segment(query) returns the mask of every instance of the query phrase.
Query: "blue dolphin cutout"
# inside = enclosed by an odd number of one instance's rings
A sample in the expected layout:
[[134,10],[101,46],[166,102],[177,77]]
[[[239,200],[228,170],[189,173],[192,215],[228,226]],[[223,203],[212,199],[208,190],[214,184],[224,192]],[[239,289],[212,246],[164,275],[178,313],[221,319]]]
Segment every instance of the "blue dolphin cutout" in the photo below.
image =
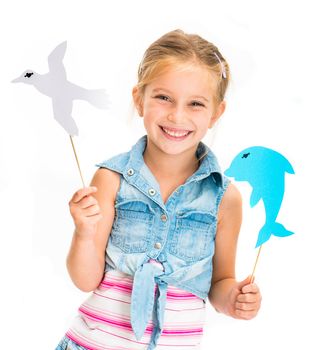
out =
[[255,146],[242,150],[233,160],[229,168],[225,171],[225,175],[232,177],[237,181],[247,181],[253,189],[250,200],[251,207],[253,207],[262,199],[265,208],[266,216],[266,221],[263,227],[260,229],[256,246],[257,247],[268,241],[272,234],[279,237],[291,236],[294,232],[289,231],[281,224],[276,221],[283,199],[285,186],[285,172],[291,174],[295,173],[291,164],[283,155],[271,149],[260,146]]

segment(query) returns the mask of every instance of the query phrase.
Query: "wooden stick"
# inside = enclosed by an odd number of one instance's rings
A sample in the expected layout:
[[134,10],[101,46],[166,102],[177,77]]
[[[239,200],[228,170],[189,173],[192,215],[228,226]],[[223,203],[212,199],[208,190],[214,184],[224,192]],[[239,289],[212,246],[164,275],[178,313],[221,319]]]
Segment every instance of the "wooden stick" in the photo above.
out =
[[70,138],[74,153],[77,164],[79,171],[82,182],[84,188],[86,187],[85,185],[81,171],[80,165],[79,162],[76,151],[74,145],[72,136],[70,134]]
[[254,280],[254,276],[258,261],[262,247],[262,244],[259,248],[258,252],[254,266],[251,276],[251,282],[252,284]]

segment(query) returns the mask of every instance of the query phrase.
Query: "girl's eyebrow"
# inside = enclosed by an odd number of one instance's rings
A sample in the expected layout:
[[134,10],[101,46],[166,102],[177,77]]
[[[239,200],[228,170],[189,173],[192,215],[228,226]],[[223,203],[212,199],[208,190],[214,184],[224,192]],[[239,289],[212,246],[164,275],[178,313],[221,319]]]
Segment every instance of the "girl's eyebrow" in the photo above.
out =
[[206,101],[207,102],[209,102],[209,100],[203,96],[197,95],[193,95],[195,96],[191,96],[191,98],[200,99],[202,99]]
[[171,94],[172,92],[170,90],[162,88],[156,88],[151,91],[155,93],[160,92],[165,92]]
[[[164,92],[170,94],[171,94],[173,93],[169,90],[164,88],[156,88],[151,92],[155,93]],[[193,96],[189,96],[191,97],[189,98],[202,99],[207,102],[209,102],[209,101],[206,97],[199,95],[191,95]]]

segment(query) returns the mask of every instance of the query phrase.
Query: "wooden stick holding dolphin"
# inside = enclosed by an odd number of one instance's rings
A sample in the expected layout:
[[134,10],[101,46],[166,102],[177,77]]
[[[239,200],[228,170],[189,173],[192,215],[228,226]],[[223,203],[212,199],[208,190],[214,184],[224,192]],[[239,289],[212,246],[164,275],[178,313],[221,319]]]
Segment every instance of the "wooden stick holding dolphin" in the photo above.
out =
[[97,108],[103,109],[107,109],[109,104],[107,95],[104,89],[86,89],[72,83],[67,80],[65,67],[62,62],[66,51],[67,43],[65,40],[53,50],[48,57],[49,72],[45,74],[39,74],[34,71],[29,69],[24,71],[22,75],[12,81],[14,83],[22,82],[34,86],[38,91],[52,99],[53,112],[55,120],[64,128],[69,135],[82,182],[84,188],[85,185],[73,141],[73,136],[78,135],[78,129],[76,123],[72,117],[73,100],[83,100],[88,102]]
[[258,253],[251,278],[252,281],[254,275],[263,243],[269,240],[272,235],[279,237],[285,237],[293,234],[294,232],[288,230],[280,223],[276,221],[282,202],[284,196],[285,184],[285,173],[293,174],[295,173],[291,164],[283,155],[271,149],[260,146],[255,146],[242,150],[233,160],[229,168],[225,171],[225,175],[232,177],[237,181],[245,181],[249,183],[252,188],[250,200],[250,206],[253,207],[261,200],[263,201],[266,217],[265,223],[260,230],[255,248],[260,247]]

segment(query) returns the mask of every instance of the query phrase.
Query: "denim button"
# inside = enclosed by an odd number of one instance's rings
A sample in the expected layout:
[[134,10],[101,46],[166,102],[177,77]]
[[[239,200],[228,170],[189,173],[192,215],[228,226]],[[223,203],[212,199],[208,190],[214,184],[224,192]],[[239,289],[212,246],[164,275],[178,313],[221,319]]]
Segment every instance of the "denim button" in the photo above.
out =
[[157,249],[161,249],[162,246],[160,242],[156,242],[154,245],[155,248]]
[[154,196],[156,193],[156,191],[152,188],[151,187],[148,191],[148,193],[152,196]]
[[134,174],[134,170],[131,168],[132,169],[128,169],[127,173],[130,177],[131,176]]
[[164,214],[161,215],[161,220],[164,222],[168,221],[167,220],[167,216]]

